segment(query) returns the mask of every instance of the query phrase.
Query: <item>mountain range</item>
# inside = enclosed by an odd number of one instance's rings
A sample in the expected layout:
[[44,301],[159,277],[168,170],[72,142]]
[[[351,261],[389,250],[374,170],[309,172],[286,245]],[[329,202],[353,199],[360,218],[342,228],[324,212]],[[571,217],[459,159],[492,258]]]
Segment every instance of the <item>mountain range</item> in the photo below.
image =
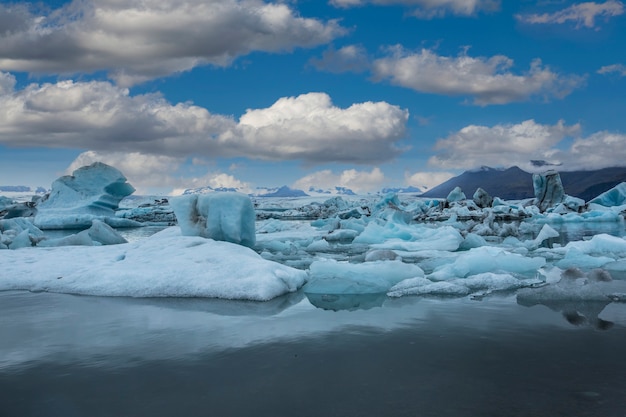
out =
[[[435,198],[444,198],[457,186],[463,190],[469,199],[478,187],[482,188],[492,196],[496,196],[506,200],[515,200],[535,197],[532,180],[532,174],[522,170],[515,166],[507,169],[484,167],[474,170],[467,171],[425,192],[421,196]],[[626,167],[615,167],[596,170],[584,171],[567,171],[559,172],[564,189],[566,194],[588,201],[600,194],[614,187],[621,182],[626,182]]]

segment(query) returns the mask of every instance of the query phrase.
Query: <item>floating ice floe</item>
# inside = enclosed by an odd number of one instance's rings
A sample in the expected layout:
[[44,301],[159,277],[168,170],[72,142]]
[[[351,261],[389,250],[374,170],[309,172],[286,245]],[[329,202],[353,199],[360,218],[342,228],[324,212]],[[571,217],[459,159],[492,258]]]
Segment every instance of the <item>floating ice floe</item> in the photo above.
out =
[[304,284],[307,278],[307,272],[266,260],[249,248],[239,245],[200,237],[182,236],[178,227],[172,227],[140,241],[118,245],[90,247],[78,246],[72,248],[71,262],[61,261],[68,258],[67,248],[61,247],[41,248],[30,248],[14,251],[0,251],[0,263],[3,267],[0,279],[0,290],[16,290],[43,291],[102,296],[157,297],[207,297],[264,301],[296,290]]
[[55,239],[44,239],[36,246],[43,247],[76,246],[88,246],[111,245],[127,243],[126,239],[121,236],[117,231],[109,226],[105,223],[98,220],[93,220],[90,228],[75,234]]
[[100,220],[117,227],[141,225],[139,223],[124,219],[116,218],[115,212],[121,200],[135,191],[120,171],[103,163],[98,162],[75,170],[71,176],[63,176],[54,181],[49,196],[40,202],[37,206],[37,213],[34,219],[34,224],[42,230],[51,229],[84,229],[90,227],[94,219]]
[[390,261],[376,261],[361,263],[340,262],[328,259],[313,262],[310,267],[310,279],[303,289],[305,293],[318,294],[365,294],[386,293],[392,286],[405,279],[424,275],[423,270],[416,265],[404,263],[398,260]]
[[541,281],[534,279],[520,279],[506,273],[495,273],[489,272],[470,276],[466,278],[443,281],[432,281],[426,278],[421,277],[408,279],[400,282],[391,288],[387,295],[391,297],[398,297],[410,295],[458,296],[462,296],[479,293],[483,295],[489,292],[514,290],[536,284]]
[[439,266],[432,273],[427,276],[430,280],[443,281],[450,280],[456,278],[463,278],[473,275],[489,272],[502,272],[519,274],[529,276],[535,275],[537,270],[545,265],[546,261],[544,257],[531,257],[509,252],[502,248],[487,246],[474,248],[455,257],[452,263]]

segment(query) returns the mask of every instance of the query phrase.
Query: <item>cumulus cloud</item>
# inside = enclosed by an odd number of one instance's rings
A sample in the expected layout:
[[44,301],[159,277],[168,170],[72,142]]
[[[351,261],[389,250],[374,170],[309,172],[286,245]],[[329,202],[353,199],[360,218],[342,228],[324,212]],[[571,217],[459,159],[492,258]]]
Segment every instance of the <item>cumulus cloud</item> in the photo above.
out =
[[[626,76],[626,65],[620,64],[614,64],[612,65],[604,66],[600,68],[597,72],[597,73],[601,74],[618,73],[616,74],[622,77]],[[1,82],[0,80],[0,84],[1,86]]]
[[32,84],[19,91],[14,91],[10,77],[0,77],[0,86],[11,91],[0,95],[0,144],[23,147],[46,147],[88,149],[95,151],[111,151],[183,158],[196,156],[213,158],[223,156],[270,160],[300,160],[309,164],[332,162],[368,163],[387,161],[402,152],[397,142],[404,140],[408,111],[384,102],[367,102],[354,104],[347,108],[335,107],[327,93],[311,93],[278,99],[272,106],[262,109],[250,109],[237,121],[229,117],[212,114],[204,108],[188,103],[171,104],[157,94],[131,96],[127,90],[106,82],[83,82],[63,81],[56,83]]
[[455,57],[441,56],[426,48],[416,52],[407,51],[400,46],[390,47],[390,55],[374,61],[372,65],[372,71],[376,80],[389,80],[392,84],[412,89],[420,92],[451,95],[464,95],[473,97],[475,103],[480,105],[499,104],[528,100],[532,96],[563,98],[585,82],[583,77],[561,75],[544,66],[538,58],[532,62],[528,71],[518,74],[512,73],[513,60],[503,55],[497,55],[489,58],[483,57],[471,57],[465,52]]
[[38,12],[24,4],[0,6],[0,70],[36,73],[68,73],[106,71],[119,85],[128,86],[147,80],[191,69],[201,65],[227,66],[236,58],[254,51],[275,52],[288,51],[298,47],[311,47],[326,43],[346,32],[337,22],[301,17],[285,3],[266,3],[260,0],[97,0],[77,0],[49,13]]
[[312,163],[336,162],[373,163],[391,159],[403,151],[395,144],[405,136],[408,111],[384,102],[367,102],[354,104],[344,109],[334,106],[326,93],[310,93],[294,97],[281,98],[268,108],[264,109],[248,110],[240,119],[236,129],[220,136],[220,142],[229,148],[246,155],[268,160],[291,159],[300,159]]
[[[481,165],[496,166],[518,166],[529,171],[536,169],[530,164],[530,160],[544,160],[559,164],[563,170],[572,170],[595,169],[617,166],[623,166],[624,145],[626,141],[626,135],[604,131],[595,133],[587,137],[580,137],[581,126],[577,124],[569,126],[560,121],[554,125],[537,124],[534,120],[527,120],[518,124],[496,125],[492,127],[472,125],[466,127],[444,139],[438,140],[435,147],[436,154],[429,159],[429,165],[446,169],[470,169]],[[567,145],[571,140],[571,145]]]
[[208,185],[214,188],[224,187],[231,188],[237,188],[245,192],[250,192],[251,188],[249,184],[241,181],[231,175],[219,172],[214,172],[207,169],[206,173],[200,176],[177,175],[176,173],[186,161],[185,158],[176,158],[160,155],[153,155],[136,152],[126,153],[122,152],[94,151],[87,151],[80,154],[69,166],[66,171],[68,175],[78,168],[97,162],[102,162],[115,167],[120,170],[137,190],[137,194],[142,194],[151,189],[160,188],[158,189],[168,188],[174,190],[169,194],[178,195],[188,188],[202,187]]
[[553,13],[535,14],[517,15],[516,17],[519,21],[530,24],[562,24],[570,22],[574,22],[577,29],[582,27],[593,28],[596,26],[596,19],[601,18],[609,19],[611,17],[622,15],[624,12],[624,5],[621,1],[609,0],[603,3],[589,2],[579,3]]
[[371,4],[383,6],[392,5],[399,5],[416,8],[410,13],[419,18],[431,19],[437,17],[442,17],[448,14],[460,16],[473,16],[482,11],[489,12],[499,10],[500,4],[500,0],[331,0],[331,4],[342,8],[361,6],[367,4]]
[[419,188],[423,188],[430,189],[442,183],[456,175],[450,172],[417,172],[412,174],[408,173],[405,174],[405,184],[408,186],[413,186]]
[[601,131],[593,134],[585,138],[577,138],[572,144],[570,148],[563,151],[558,152],[556,156],[565,162],[568,169],[598,169],[607,167],[624,166],[624,148],[626,144],[626,134],[617,133],[605,131]]
[[547,125],[539,124],[532,120],[527,120],[518,124],[500,124],[492,127],[475,125],[469,125],[445,138],[438,140],[435,146],[436,155],[429,159],[429,164],[442,168],[451,169],[470,169],[481,165],[496,166],[509,166],[513,165],[526,166],[530,160],[550,160],[554,155],[554,147],[566,137],[577,134],[580,129],[580,125],[566,126],[562,120],[554,125]]
[[383,173],[378,167],[374,167],[371,171],[358,171],[354,169],[345,170],[338,174],[328,170],[317,171],[298,180],[293,185],[294,188],[307,191],[311,188],[318,189],[329,189],[336,186],[346,187],[357,193],[369,192],[379,190],[382,185],[387,181]]
[[324,51],[321,58],[313,58],[308,62],[317,69],[333,73],[338,73],[351,72],[358,73],[366,71],[369,67],[369,59],[366,51],[364,47],[360,45],[347,45],[337,50],[332,47]]

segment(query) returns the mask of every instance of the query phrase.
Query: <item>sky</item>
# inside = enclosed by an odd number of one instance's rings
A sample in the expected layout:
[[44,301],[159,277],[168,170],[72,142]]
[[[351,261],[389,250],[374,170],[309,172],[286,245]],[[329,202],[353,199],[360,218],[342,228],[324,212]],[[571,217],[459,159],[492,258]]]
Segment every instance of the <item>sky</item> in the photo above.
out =
[[329,188],[340,185],[365,194],[386,187],[432,187],[464,171],[482,166],[503,167],[517,166],[531,172],[553,167],[563,171],[626,165],[626,6],[622,1],[500,0],[99,0],[0,2],[0,185],[49,186],[58,177],[99,160],[120,169],[140,194],[175,194],[194,186],[235,187],[252,193],[257,187]]

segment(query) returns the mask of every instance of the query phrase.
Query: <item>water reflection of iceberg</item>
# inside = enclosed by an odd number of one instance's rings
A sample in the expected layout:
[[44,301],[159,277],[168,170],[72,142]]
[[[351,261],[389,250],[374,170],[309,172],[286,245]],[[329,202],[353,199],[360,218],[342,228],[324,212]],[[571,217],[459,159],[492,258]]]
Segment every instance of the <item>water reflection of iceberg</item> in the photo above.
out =
[[111,298],[112,302],[126,303],[130,302],[136,305],[148,305],[153,307],[183,311],[212,313],[222,316],[253,316],[262,317],[275,315],[299,303],[304,297],[301,291],[297,291],[276,297],[268,301],[230,300],[215,298],[190,297],[186,298],[165,297],[155,298],[119,298],[121,299]]
[[611,321],[605,320],[599,317],[604,310],[613,301],[609,300],[605,301],[565,300],[532,300],[521,298],[517,298],[517,303],[528,308],[537,305],[544,305],[553,311],[561,313],[566,321],[571,324],[577,326],[589,326],[601,330],[606,330],[611,328],[615,324]]
[[387,298],[386,293],[354,294],[328,294],[306,293],[305,294],[311,304],[318,308],[335,311],[346,310],[352,311],[357,310],[366,310],[377,307],[381,307]]

